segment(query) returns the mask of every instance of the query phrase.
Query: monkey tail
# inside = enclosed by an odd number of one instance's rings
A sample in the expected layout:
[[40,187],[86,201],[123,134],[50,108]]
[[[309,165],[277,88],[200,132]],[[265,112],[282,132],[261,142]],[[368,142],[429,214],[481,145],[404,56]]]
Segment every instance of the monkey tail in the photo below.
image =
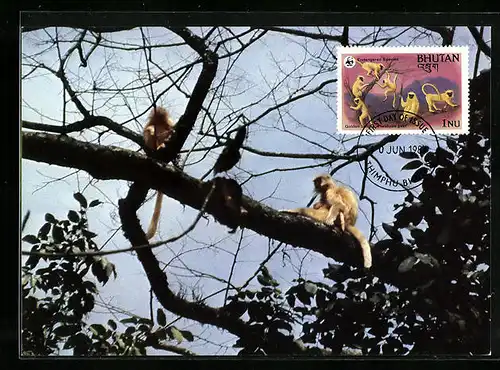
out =
[[395,73],[394,83],[396,83],[397,77],[398,77],[398,73]]
[[394,91],[393,96],[393,100],[392,105],[395,110],[396,108],[396,91]]
[[423,93],[425,94],[423,95],[428,95],[425,91],[425,86],[431,86],[431,87],[437,92],[435,93],[439,95],[440,93],[436,86],[434,84],[428,83],[424,83],[421,88]]
[[157,191],[154,211],[151,219],[149,227],[147,231],[146,236],[147,240],[150,240],[156,233],[158,225],[161,210],[163,195],[160,191]]
[[372,264],[371,248],[367,240],[364,236],[359,229],[352,225],[346,225],[346,229],[357,239],[360,244],[362,251],[363,259],[363,263],[365,268],[369,268],[373,265]]

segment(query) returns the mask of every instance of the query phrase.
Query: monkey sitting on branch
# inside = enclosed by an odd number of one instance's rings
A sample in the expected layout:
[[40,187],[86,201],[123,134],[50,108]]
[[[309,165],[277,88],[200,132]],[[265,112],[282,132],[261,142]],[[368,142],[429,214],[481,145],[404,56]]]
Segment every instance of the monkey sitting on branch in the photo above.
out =
[[320,194],[320,200],[312,206],[314,208],[300,208],[281,211],[283,212],[300,214],[332,226],[337,221],[342,231],[348,230],[358,241],[361,247],[363,256],[363,264],[365,268],[370,268],[372,264],[371,248],[367,240],[358,228],[355,227],[358,213],[358,202],[353,192],[346,187],[336,184],[329,175],[320,175],[313,179],[315,193]]
[[[165,147],[165,143],[172,135],[175,127],[174,123],[166,109],[159,107],[154,107],[143,130],[143,136],[146,147],[152,150],[158,150]],[[146,235],[147,240],[150,240],[156,233],[158,225],[162,203],[163,195],[160,191],[156,191],[156,199],[154,211]]]

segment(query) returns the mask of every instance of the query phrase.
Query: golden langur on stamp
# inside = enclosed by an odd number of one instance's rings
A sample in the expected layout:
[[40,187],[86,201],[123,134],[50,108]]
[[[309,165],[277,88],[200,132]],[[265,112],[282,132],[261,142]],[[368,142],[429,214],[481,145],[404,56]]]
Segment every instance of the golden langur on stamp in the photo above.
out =
[[[444,102],[450,106],[453,107],[459,106],[456,104],[454,104],[452,100],[454,96],[454,91],[450,89],[442,93],[441,94],[435,85],[430,83],[424,83],[421,88],[423,93],[424,93],[425,97],[428,107],[429,112],[434,112],[441,109],[436,107],[435,102]],[[431,86],[436,92],[436,94],[432,93],[426,93],[425,86]]]
[[[169,113],[164,108],[156,107],[152,111],[144,128],[143,133],[144,142],[147,147],[153,150],[158,150],[165,147],[165,143],[173,133],[175,124],[170,117]],[[156,233],[159,220],[163,196],[161,192],[157,191],[154,211],[145,237],[150,240]]]
[[415,92],[411,91],[409,91],[407,95],[407,97],[406,102],[401,96],[401,105],[404,111],[409,113],[413,115],[418,114],[419,108],[419,102]]
[[332,226],[337,221],[342,231],[348,230],[358,241],[362,250],[364,268],[370,268],[372,264],[371,248],[367,240],[361,232],[355,225],[358,213],[358,202],[356,197],[352,191],[347,187],[336,184],[329,175],[320,175],[313,179],[315,193],[320,194],[320,200],[312,206],[314,208],[300,208],[281,211],[283,212],[300,214]]
[[356,98],[356,97],[361,98],[363,93],[363,90],[369,85],[364,83],[364,77],[359,75],[359,76],[356,77],[356,79],[351,88],[353,96]]
[[353,99],[355,106],[348,106],[352,109],[357,111],[361,109],[361,113],[359,117],[359,120],[361,127],[365,127],[365,122],[364,124],[365,119],[368,119],[368,123],[372,121],[371,117],[368,111],[368,109],[366,105],[361,98],[358,97]]
[[384,68],[384,65],[380,63],[366,62],[361,62],[357,59],[355,59],[358,64],[366,71],[367,71],[367,75],[370,76],[370,75],[375,76],[377,80],[380,78],[380,74],[379,76],[380,71]]
[[391,81],[390,72],[386,72],[388,78],[382,79],[382,84],[377,83],[377,85],[383,89],[385,89],[384,94],[385,98],[382,100],[385,101],[388,99],[388,93],[392,93],[393,95],[393,102],[392,104],[393,108],[396,108],[396,82],[398,75],[396,73],[393,81]]

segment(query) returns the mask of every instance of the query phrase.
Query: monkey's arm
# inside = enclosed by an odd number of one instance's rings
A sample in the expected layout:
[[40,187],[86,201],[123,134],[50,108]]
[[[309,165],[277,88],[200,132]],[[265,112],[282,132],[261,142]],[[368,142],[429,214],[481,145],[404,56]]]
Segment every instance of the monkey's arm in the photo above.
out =
[[356,110],[360,110],[361,109],[361,105],[359,105],[355,107],[351,106],[349,106],[351,109]]
[[156,144],[155,129],[153,125],[151,125],[144,128],[143,136],[144,138],[144,142],[147,147],[154,150],[156,149]]

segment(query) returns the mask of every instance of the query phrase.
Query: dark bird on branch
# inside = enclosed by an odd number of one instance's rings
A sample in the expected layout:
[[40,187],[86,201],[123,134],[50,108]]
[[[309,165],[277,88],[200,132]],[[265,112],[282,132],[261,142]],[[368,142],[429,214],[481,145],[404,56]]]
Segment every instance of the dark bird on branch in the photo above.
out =
[[234,167],[238,163],[241,158],[240,150],[247,135],[247,131],[246,126],[241,126],[237,131],[236,135],[234,139],[229,138],[222,152],[218,158],[214,166],[214,173],[216,174],[227,171]]

